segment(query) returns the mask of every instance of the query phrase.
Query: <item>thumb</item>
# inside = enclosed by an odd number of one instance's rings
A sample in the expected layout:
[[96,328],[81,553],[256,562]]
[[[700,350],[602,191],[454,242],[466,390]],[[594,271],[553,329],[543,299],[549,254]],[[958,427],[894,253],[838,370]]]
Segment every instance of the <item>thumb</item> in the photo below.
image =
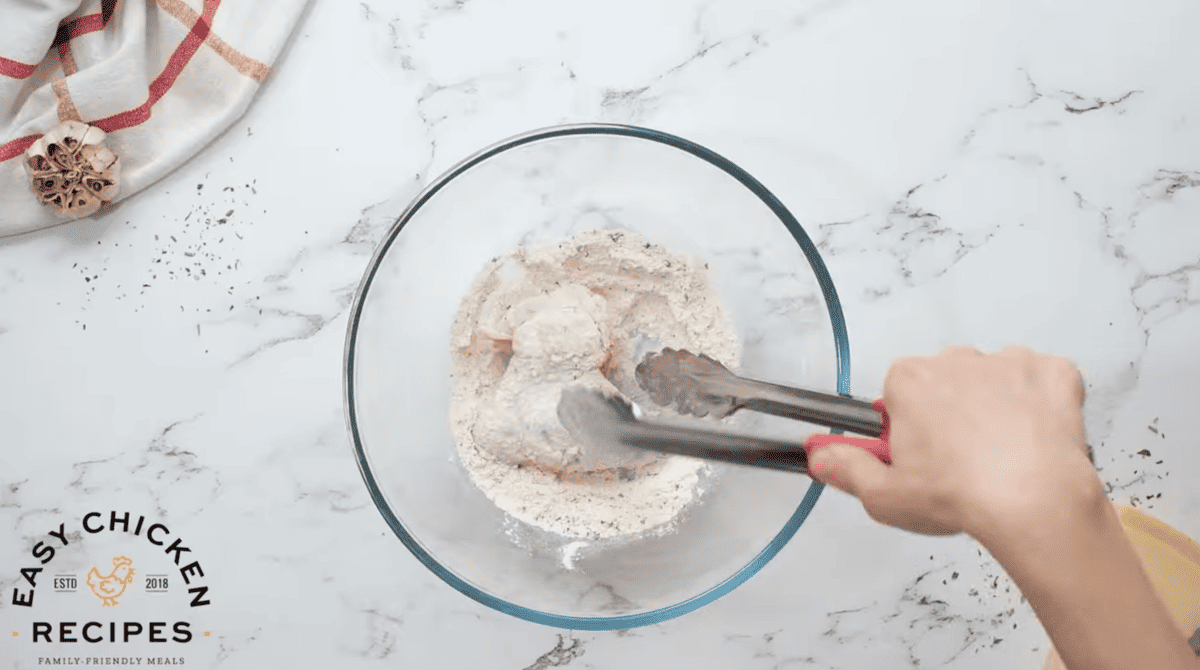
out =
[[880,488],[886,481],[888,466],[864,449],[847,444],[835,443],[822,448],[814,450],[809,457],[809,469],[813,477],[836,488],[859,498],[864,491]]

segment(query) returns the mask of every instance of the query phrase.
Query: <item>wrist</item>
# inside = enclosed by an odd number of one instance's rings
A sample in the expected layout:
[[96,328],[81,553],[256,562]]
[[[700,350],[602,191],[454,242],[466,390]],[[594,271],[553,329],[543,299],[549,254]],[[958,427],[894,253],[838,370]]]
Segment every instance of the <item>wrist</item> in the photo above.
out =
[[1038,616],[1067,668],[1195,668],[1193,656],[1164,602],[1158,596],[1098,478],[1093,476],[1090,481],[1061,482],[1053,491],[1058,495],[1041,498],[1039,505],[1015,509],[981,526],[976,536],[1013,579]]
[[1085,469],[1078,469],[1053,480],[1032,482],[999,501],[978,507],[964,528],[1004,565],[1009,560],[1036,561],[1061,543],[1070,539],[1120,529],[1101,481],[1090,466]]

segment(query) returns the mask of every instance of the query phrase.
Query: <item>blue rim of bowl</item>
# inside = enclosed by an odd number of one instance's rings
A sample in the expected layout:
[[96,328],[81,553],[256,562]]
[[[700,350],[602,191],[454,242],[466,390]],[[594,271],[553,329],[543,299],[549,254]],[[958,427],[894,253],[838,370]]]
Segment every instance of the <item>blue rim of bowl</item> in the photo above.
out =
[[850,353],[844,317],[834,285],[814,243],[787,208],[765,186],[736,164],[703,146],[671,134],[638,126],[611,124],[571,124],[538,129],[501,141],[474,154],[448,170],[423,190],[398,218],[377,248],[361,282],[352,305],[345,348],[343,380],[346,416],[356,460],[372,499],[389,526],[405,546],[431,571],[456,590],[490,608],[530,622],[571,630],[622,630],[664,622],[695,610],[729,593],[756,573],[772,559],[795,534],[815,505],[825,485],[814,481],[796,510],[780,531],[760,553],[733,575],[706,591],[685,601],[648,612],[610,617],[579,617],[551,614],[514,604],[480,590],[441,565],[405,528],[389,507],[369,466],[358,427],[354,389],[354,360],[358,326],[372,281],[383,258],[405,225],[423,205],[453,179],[475,166],[502,152],[539,141],[578,135],[623,136],[656,142],[684,151],[713,165],[736,179],[763,201],[781,221],[802,249],[821,287],[835,338],[838,392],[844,396],[850,393]]

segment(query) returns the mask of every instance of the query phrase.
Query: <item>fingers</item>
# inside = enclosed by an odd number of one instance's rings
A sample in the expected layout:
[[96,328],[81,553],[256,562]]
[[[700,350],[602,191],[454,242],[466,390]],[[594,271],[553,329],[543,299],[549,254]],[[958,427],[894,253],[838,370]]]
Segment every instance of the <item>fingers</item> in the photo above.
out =
[[931,503],[921,492],[910,490],[894,479],[892,469],[861,448],[843,444],[833,444],[813,452],[809,459],[810,471],[814,477],[858,498],[869,516],[877,522],[924,534],[943,535],[960,532],[961,528],[951,522],[948,510]]
[[888,483],[888,466],[863,449],[851,445],[835,443],[813,452],[809,458],[809,468],[814,478],[861,499],[869,492],[880,489]]
[[1081,407],[1085,399],[1085,390],[1081,374],[1076,364],[1069,358],[1053,357],[1048,366],[1049,385],[1053,388],[1055,392],[1061,394],[1077,407]]
[[1042,386],[1041,375],[1039,371],[1039,355],[1026,347],[1014,345],[1007,345],[994,355],[998,359],[1006,359],[1007,364],[1000,367],[1007,379],[1014,383],[1036,388]]
[[1038,355],[1031,349],[1024,346],[1010,344],[1003,347],[997,354],[998,355],[1006,356],[1016,358],[1032,358]]
[[1076,408],[1081,407],[1085,399],[1085,391],[1081,374],[1075,362],[1068,358],[1037,353],[1026,347],[1009,345],[996,354],[1011,359],[1019,363],[1022,372],[1026,380],[1034,384],[1051,398],[1062,399]]
[[954,357],[975,358],[982,357],[984,354],[974,347],[966,346],[958,346],[956,347],[951,347],[944,350],[941,355],[945,357]]
[[945,349],[942,353],[934,357],[909,357],[896,359],[889,368],[884,385],[884,396],[890,400],[902,389],[916,382],[927,381],[933,369],[930,365],[939,359],[960,360],[982,359],[985,355],[976,348],[968,346],[959,346]]
[[891,411],[896,401],[904,398],[904,390],[924,378],[929,373],[923,358],[897,358],[889,368],[884,383],[884,396]]

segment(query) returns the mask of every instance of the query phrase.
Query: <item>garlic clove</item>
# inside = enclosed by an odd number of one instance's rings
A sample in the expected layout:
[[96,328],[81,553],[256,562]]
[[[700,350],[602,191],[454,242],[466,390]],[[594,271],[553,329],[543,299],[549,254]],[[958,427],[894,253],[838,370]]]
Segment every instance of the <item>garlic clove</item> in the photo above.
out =
[[83,186],[94,196],[98,198],[102,201],[110,200],[116,193],[119,189],[119,180],[89,174],[85,174],[82,180]]
[[103,144],[97,144],[93,145],[86,145],[81,149],[80,154],[84,163],[87,168],[94,172],[100,173],[110,169],[118,160],[117,156]]
[[66,202],[65,206],[60,206],[63,212],[75,216],[86,216],[96,212],[100,207],[101,203],[101,199],[92,194],[88,189],[81,184],[74,185],[70,192],[66,197]]
[[46,155],[57,170],[67,171],[74,168],[76,161],[74,153],[63,143],[59,142],[52,142],[47,144],[47,148]]
[[39,140],[30,149],[31,153],[36,148],[38,143],[43,143],[42,151],[36,154],[28,155],[26,162],[31,172],[35,177],[42,174],[53,174],[57,172],[56,168],[45,155],[44,150],[44,144],[43,140]]
[[48,144],[73,145],[77,148],[81,144],[83,139],[87,134],[90,126],[78,121],[66,121],[44,135],[42,139]]
[[81,150],[81,155],[83,159],[83,173],[82,181],[91,193],[103,201],[111,200],[116,194],[120,186],[119,158],[103,144],[96,145],[85,145]]
[[86,126],[86,129],[80,139],[81,143],[84,145],[99,145],[103,143],[107,136],[108,135],[104,131],[97,127],[91,126]]
[[45,203],[47,196],[57,193],[65,193],[69,187],[69,182],[59,173],[52,172],[44,175],[34,175],[34,189]]
[[68,169],[75,167],[79,150],[83,145],[83,139],[88,134],[89,126],[78,121],[66,121],[46,135],[46,155],[61,168]]

